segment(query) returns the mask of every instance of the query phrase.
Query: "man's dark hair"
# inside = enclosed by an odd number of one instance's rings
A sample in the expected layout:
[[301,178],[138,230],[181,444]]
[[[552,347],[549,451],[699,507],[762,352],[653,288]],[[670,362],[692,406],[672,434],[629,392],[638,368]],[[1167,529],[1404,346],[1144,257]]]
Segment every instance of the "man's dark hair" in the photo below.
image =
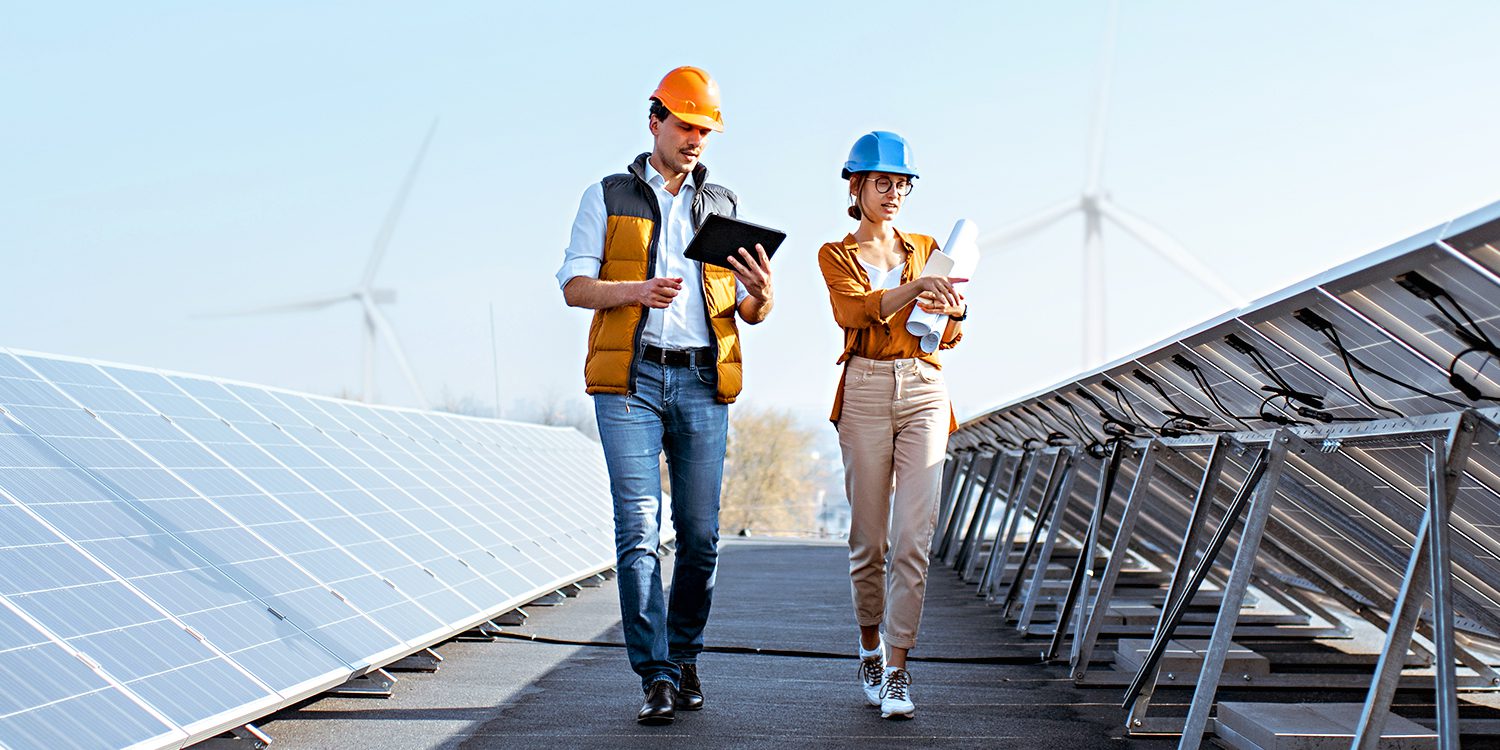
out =
[[650,104],[649,115],[659,121],[664,122],[667,120],[671,113],[662,103],[658,98],[650,98]]

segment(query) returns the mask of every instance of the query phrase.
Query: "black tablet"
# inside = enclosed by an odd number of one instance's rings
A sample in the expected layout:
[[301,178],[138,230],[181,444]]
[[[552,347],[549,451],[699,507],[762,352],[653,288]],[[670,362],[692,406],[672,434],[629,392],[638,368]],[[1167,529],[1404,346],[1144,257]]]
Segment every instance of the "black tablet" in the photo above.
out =
[[685,251],[687,258],[733,270],[727,259],[732,255],[737,257],[738,249],[743,247],[754,256],[754,246],[759,243],[765,250],[768,257],[772,256],[785,238],[784,232],[719,214],[711,214],[701,225]]

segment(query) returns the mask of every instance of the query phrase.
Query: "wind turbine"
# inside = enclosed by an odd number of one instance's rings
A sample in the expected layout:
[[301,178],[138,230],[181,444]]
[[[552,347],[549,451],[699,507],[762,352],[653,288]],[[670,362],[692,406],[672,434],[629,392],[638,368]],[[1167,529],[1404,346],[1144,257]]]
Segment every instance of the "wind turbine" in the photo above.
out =
[[1102,168],[1105,140],[1105,126],[1117,27],[1118,0],[1109,2],[1109,14],[1101,63],[1100,80],[1090,133],[1086,182],[1080,195],[1063,201],[1028,218],[1011,223],[980,237],[981,249],[993,250],[1045,229],[1076,213],[1084,218],[1083,283],[1084,340],[1083,355],[1085,367],[1103,362],[1105,355],[1105,278],[1103,248],[1103,226],[1106,220],[1133,237],[1167,261],[1236,307],[1246,304],[1246,300],[1231,286],[1188,251],[1166,231],[1114,203],[1102,186]]
[[387,252],[389,245],[438,124],[436,118],[429,128],[414,159],[375,237],[372,250],[358,283],[352,291],[336,295],[228,313],[233,316],[312,311],[352,301],[359,305],[363,313],[363,379],[362,400],[373,402],[375,386],[374,363],[377,344],[382,341],[397,363],[419,406],[427,408],[429,404],[392,326],[380,309],[381,305],[393,304],[396,299],[395,290],[375,287],[375,276]]

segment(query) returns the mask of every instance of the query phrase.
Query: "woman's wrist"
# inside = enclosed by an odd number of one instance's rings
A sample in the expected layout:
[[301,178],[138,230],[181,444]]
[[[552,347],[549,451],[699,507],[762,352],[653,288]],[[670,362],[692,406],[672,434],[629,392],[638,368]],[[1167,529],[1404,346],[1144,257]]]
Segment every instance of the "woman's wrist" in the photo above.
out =
[[968,316],[968,309],[966,303],[962,308],[960,314],[956,315],[951,314],[947,317],[956,322],[965,321]]

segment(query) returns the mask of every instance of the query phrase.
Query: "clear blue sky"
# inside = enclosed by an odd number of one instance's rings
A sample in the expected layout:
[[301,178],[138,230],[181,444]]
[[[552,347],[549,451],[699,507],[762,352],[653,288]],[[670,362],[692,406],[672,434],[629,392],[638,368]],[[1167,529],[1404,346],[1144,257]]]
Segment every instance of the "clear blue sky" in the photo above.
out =
[[[746,332],[747,403],[787,405],[812,422],[823,418],[833,390],[839,341],[814,261],[816,247],[849,231],[837,170],[853,138],[873,128],[897,130],[912,140],[923,175],[899,226],[943,238],[958,217],[993,228],[1079,192],[1106,6],[1084,1],[977,3],[534,4],[482,3],[41,3],[10,6],[0,27],[0,244],[0,345],[220,375],[327,394],[359,390],[359,314],[352,305],[311,314],[224,320],[197,315],[345,291],[357,280],[381,218],[430,120],[442,123],[379,280],[401,294],[390,313],[430,397],[492,398],[488,306],[500,312],[503,402],[581,399],[586,312],[564,309],[553,278],[581,190],[648,147],[645,99],[662,73],[680,63],[705,67],[721,81],[728,132],[713,137],[703,162],[743,198],[747,217],[787,229],[790,239],[775,265],[780,296],[772,321]],[[1252,298],[1500,198],[1496,180],[1500,6],[1490,2],[1125,2],[1122,12],[1104,180],[1117,202],[1161,224]],[[965,342],[945,359],[961,417],[1079,370],[1079,226],[1077,221],[987,258],[970,290],[973,312]],[[1132,242],[1108,233],[1111,357],[1217,314],[1222,304]],[[380,396],[397,404],[408,399],[391,361],[381,358]]]

